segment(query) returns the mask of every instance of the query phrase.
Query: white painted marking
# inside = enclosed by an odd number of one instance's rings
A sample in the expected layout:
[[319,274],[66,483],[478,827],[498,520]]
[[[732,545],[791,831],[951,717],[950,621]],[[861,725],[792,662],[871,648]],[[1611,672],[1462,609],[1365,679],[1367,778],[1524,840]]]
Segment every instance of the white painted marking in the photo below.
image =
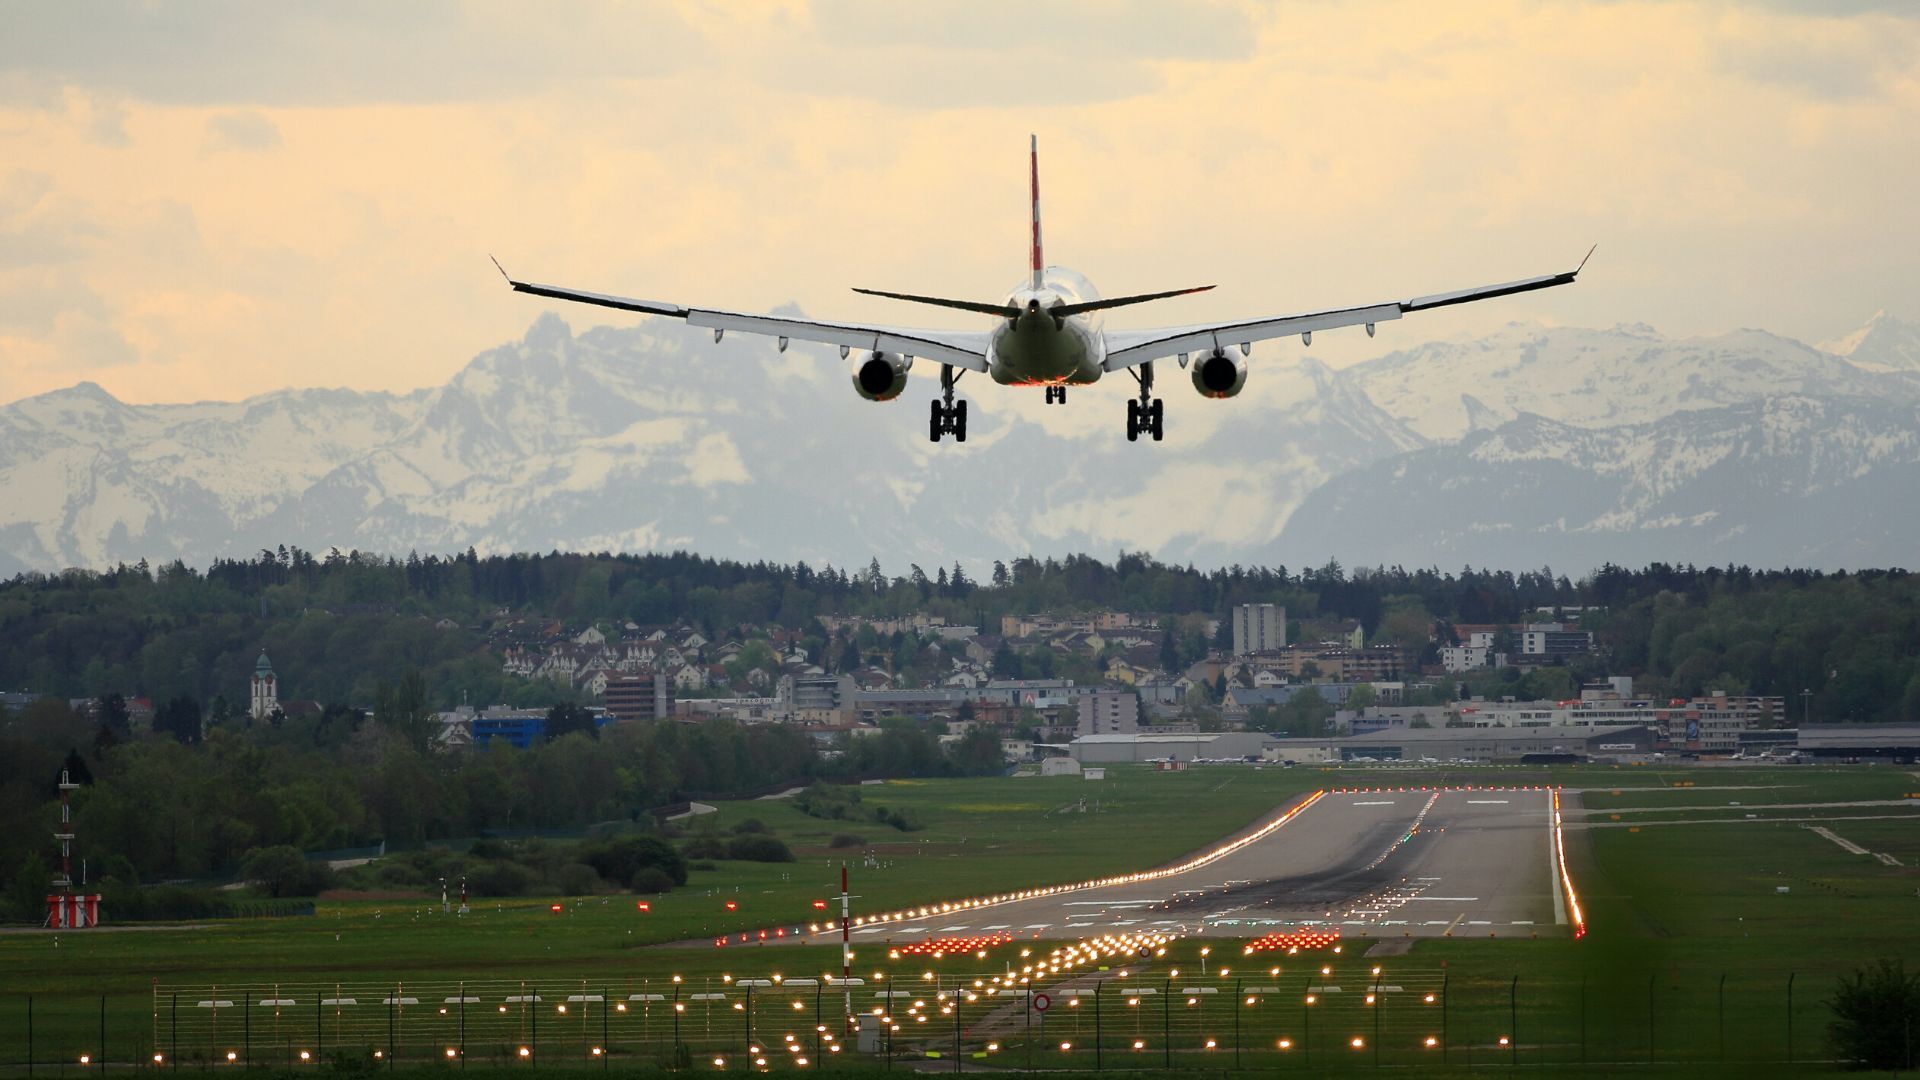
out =
[[943,933],[948,932],[962,931],[968,929],[968,925],[955,925],[943,927],[938,931]]
[[1476,897],[1455,897],[1427,896],[1423,895],[1408,898],[1411,900],[1432,901],[1461,902],[1475,902],[1480,898]]
[[1044,929],[1049,928],[1051,924],[1044,923],[1042,924],[1029,924],[1022,928],[1026,929]]
[[1492,805],[1507,805],[1511,800],[1501,799],[1496,800],[1490,799],[1470,799],[1465,801],[1469,804]]
[[984,927],[985,930],[1002,930],[1010,928],[1010,924],[994,924]]
[[1516,926],[1523,925],[1530,926],[1535,924],[1533,920],[1515,920],[1511,923]]
[[1394,800],[1386,800],[1384,801],[1357,801],[1349,805],[1358,806],[1391,806],[1396,804]]
[[1474,925],[1478,926],[1487,925],[1491,925],[1490,920],[1468,920],[1468,925]]

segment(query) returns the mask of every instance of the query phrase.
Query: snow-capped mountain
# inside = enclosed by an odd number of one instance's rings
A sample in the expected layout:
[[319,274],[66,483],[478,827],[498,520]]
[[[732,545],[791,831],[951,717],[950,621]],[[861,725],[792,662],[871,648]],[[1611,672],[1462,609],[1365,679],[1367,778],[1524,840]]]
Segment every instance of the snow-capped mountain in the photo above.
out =
[[[1704,409],[1789,394],[1808,396],[1869,396],[1886,392],[1887,381],[1847,360],[1762,330],[1741,330],[1712,337],[1673,340],[1640,323],[1603,330],[1511,324],[1486,338],[1426,343],[1346,370],[1373,402],[1427,439],[1454,440],[1494,418],[1510,420],[1524,411],[1587,427],[1645,423],[1680,411]],[[1920,397],[1909,383],[1900,392],[1910,401]]]
[[1914,492],[1920,492],[1920,435],[1909,406],[1872,398],[1811,398],[1788,396],[1675,415],[1643,424],[1589,430],[1526,413],[1495,430],[1473,433],[1461,441],[1375,462],[1323,485],[1300,507],[1269,554],[1301,562],[1337,557],[1348,564],[1592,568],[1606,561],[1635,566],[1653,560],[1833,567],[1910,566],[1916,561]]
[[1845,358],[1854,364],[1870,370],[1920,372],[1920,325],[1893,317],[1883,310],[1876,313],[1868,323],[1849,334],[1820,347],[1826,351]]
[[[90,383],[0,407],[0,574],[180,557],[196,564],[284,543],[381,551],[694,549],[715,556],[860,564],[877,554],[887,568],[987,562],[1013,553],[1142,550],[1176,562],[1466,562],[1584,569],[1606,559],[1845,563],[1915,561],[1897,552],[1908,499],[1890,497],[1913,478],[1910,436],[1920,377],[1881,360],[1862,364],[1760,331],[1672,341],[1642,326],[1589,330],[1508,326],[1487,339],[1422,345],[1338,373],[1308,359],[1256,358],[1246,393],[1229,403],[1200,400],[1174,365],[1163,365],[1167,442],[1127,444],[1120,428],[1131,381],[1074,390],[1066,407],[961,382],[972,403],[969,443],[928,444],[924,417],[938,368],[917,365],[905,396],[884,406],[857,399],[835,354],[734,337],[715,345],[707,333],[663,320],[575,333],[546,315],[522,339],[479,355],[445,385],[404,395],[290,389],[236,403],[128,406]],[[1888,337],[1885,317],[1859,335],[1856,352]]]

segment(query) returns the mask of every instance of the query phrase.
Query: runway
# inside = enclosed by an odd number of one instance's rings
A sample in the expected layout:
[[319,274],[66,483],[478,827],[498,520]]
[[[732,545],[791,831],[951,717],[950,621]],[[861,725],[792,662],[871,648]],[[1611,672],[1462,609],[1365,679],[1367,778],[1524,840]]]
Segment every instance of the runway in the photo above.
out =
[[[853,929],[853,940],[890,943],[987,934],[1046,939],[1082,938],[1117,932],[1172,932],[1189,936],[1248,938],[1296,928],[1336,929],[1347,937],[1456,936],[1523,936],[1571,933],[1554,856],[1550,791],[1518,788],[1411,789],[1327,792],[1270,833],[1202,866],[1144,880],[1057,891],[1048,895],[870,921]],[[817,940],[839,936],[823,928]]]

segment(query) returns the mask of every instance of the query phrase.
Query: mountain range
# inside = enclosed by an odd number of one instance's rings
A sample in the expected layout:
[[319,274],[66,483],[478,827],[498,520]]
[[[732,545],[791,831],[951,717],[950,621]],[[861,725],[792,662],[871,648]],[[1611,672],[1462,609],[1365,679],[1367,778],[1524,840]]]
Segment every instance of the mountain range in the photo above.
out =
[[924,403],[937,392],[937,367],[918,364],[901,399],[878,406],[856,397],[834,353],[727,338],[661,319],[574,333],[559,317],[543,315],[520,340],[481,353],[443,385],[406,394],[290,389],[231,403],[127,405],[91,382],[0,406],[0,574],[180,558],[196,565],[281,544],[379,551],[691,549],[711,556],[858,565],[877,555],[890,572],[1038,553],[1145,551],[1174,562],[1542,567],[1577,574],[1609,560],[1828,566],[1912,565],[1920,474],[1920,328],[1882,313],[1853,334],[1817,347],[1755,329],[1680,340],[1639,324],[1593,329],[1510,324],[1483,337],[1430,342],[1335,371],[1297,347],[1256,350],[1246,393],[1227,403],[1202,400],[1165,364],[1166,442],[1128,444],[1120,423],[1131,382],[1076,389],[1063,407],[961,381],[972,412],[967,444],[927,442]]

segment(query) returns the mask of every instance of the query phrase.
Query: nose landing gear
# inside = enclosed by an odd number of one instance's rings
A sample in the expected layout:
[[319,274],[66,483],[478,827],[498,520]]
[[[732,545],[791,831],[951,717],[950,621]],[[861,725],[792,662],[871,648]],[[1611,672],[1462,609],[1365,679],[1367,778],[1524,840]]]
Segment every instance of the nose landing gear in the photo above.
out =
[[1132,370],[1140,388],[1139,398],[1128,402],[1127,435],[1128,441],[1137,441],[1143,432],[1149,434],[1153,442],[1161,441],[1164,433],[1164,413],[1162,400],[1151,396],[1153,381],[1152,362],[1147,362]]
[[1062,404],[1066,403],[1067,389],[1065,385],[1059,386],[1046,386],[1045,391],[1045,403],[1050,404],[1058,403]]
[[941,371],[942,399],[930,402],[929,440],[938,444],[944,434],[952,433],[956,442],[964,443],[966,438],[967,402],[955,400],[954,385],[959,377],[952,365],[943,364]]

